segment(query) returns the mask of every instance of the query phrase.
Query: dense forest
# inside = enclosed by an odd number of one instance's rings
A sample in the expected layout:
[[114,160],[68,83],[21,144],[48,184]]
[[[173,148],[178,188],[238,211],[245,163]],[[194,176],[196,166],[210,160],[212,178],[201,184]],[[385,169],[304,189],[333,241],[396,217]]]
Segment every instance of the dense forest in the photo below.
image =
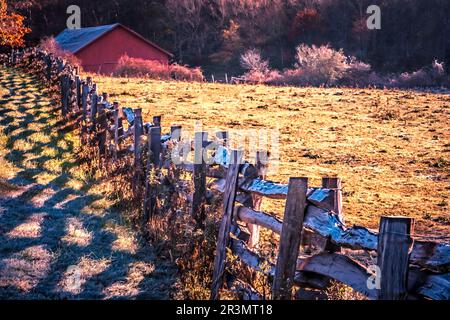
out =
[[[446,0],[114,0],[108,1],[78,0],[9,0],[10,6],[23,15],[32,31],[25,39],[30,43],[37,43],[42,36],[56,35],[66,27],[67,7],[76,3],[81,9],[81,23],[83,27],[120,22],[176,54],[173,60],[194,66],[200,66],[207,71],[236,73],[240,72],[239,57],[245,50],[252,48],[260,49],[264,57],[270,61],[272,67],[280,69],[289,67],[295,62],[295,47],[301,43],[321,45],[327,44],[372,65],[373,69],[383,72],[399,72],[413,70],[429,64],[435,59],[450,64],[450,1]],[[369,30],[366,25],[367,16],[366,10],[372,3],[381,7],[381,30]]]

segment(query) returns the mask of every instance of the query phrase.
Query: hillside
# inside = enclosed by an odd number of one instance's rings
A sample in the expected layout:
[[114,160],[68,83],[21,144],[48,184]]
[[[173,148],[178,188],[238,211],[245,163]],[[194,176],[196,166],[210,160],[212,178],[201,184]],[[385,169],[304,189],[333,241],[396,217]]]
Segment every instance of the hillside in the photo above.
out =
[[[319,185],[321,176],[336,175],[342,178],[344,193],[344,212],[347,224],[359,224],[376,229],[381,215],[404,215],[416,218],[416,234],[448,234],[450,219],[449,201],[450,195],[450,132],[446,126],[450,123],[450,99],[448,95],[410,91],[382,90],[302,88],[155,81],[151,80],[110,78],[93,75],[102,91],[110,93],[111,100],[118,101],[124,106],[143,108],[144,120],[150,121],[153,115],[163,115],[163,131],[167,133],[171,124],[183,124],[183,130],[192,130],[196,121],[202,121],[204,129],[261,129],[278,128],[280,132],[280,163],[278,172],[273,173],[267,178],[285,183],[290,176],[308,176],[312,185]],[[263,200],[263,210],[281,213],[277,201]]]
[[66,121],[61,121],[55,109],[55,104],[35,77],[1,67],[0,72],[0,289],[0,299],[117,299],[122,298],[167,299],[174,280],[175,269],[167,260],[157,256],[149,246],[142,245],[136,232],[122,223],[123,219],[112,206],[112,201],[105,196],[105,191],[100,179],[89,174],[89,170],[77,158],[81,141]]

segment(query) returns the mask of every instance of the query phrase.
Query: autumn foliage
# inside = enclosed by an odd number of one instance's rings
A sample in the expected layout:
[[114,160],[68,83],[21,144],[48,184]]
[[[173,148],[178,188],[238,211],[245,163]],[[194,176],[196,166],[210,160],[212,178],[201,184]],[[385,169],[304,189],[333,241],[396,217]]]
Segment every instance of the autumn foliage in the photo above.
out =
[[24,25],[24,18],[22,15],[9,11],[7,4],[5,0],[0,0],[0,45],[8,46],[13,47],[24,47],[24,36],[32,30]]
[[171,79],[189,81],[203,81],[204,77],[200,68],[189,68],[189,67],[177,64],[164,64],[157,61],[129,57],[126,55],[121,57],[114,75],[122,77],[141,77],[155,79]]
[[42,39],[41,40],[38,46],[41,50],[45,51],[54,55],[67,61],[72,65],[81,67],[81,63],[80,61],[75,55],[68,51],[61,48],[54,37],[46,37]]

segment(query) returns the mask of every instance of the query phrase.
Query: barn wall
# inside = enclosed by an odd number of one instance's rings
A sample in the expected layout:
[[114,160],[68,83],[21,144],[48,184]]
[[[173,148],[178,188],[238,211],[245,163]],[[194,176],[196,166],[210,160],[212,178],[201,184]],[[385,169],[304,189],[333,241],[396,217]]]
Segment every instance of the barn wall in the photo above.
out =
[[166,64],[170,61],[168,55],[147,43],[135,35],[122,28],[118,27],[95,41],[76,53],[76,56],[81,60],[83,69],[89,72],[95,72],[105,74],[110,74],[114,71],[121,56],[126,54],[131,57],[152,60],[156,60]]

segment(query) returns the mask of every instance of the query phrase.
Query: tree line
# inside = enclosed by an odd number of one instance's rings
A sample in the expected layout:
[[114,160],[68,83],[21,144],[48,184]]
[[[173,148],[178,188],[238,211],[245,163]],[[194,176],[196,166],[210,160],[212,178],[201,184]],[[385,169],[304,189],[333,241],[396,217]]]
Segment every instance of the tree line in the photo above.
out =
[[[37,43],[42,36],[56,35],[66,27],[67,7],[74,4],[81,8],[81,23],[83,27],[119,22],[131,28],[175,54],[175,61],[199,67],[211,72],[241,73],[239,60],[242,53],[253,48],[260,50],[264,58],[271,62],[271,67],[282,69],[290,67],[295,61],[296,47],[300,44],[329,45],[370,64],[375,70],[388,73],[414,70],[429,64],[435,59],[450,64],[450,1],[446,0],[122,0],[106,1],[84,0],[8,0],[10,7],[25,17],[25,23],[33,30],[25,38],[28,43]],[[366,8],[374,4],[381,8],[381,30],[369,30],[366,25],[367,15]]]

